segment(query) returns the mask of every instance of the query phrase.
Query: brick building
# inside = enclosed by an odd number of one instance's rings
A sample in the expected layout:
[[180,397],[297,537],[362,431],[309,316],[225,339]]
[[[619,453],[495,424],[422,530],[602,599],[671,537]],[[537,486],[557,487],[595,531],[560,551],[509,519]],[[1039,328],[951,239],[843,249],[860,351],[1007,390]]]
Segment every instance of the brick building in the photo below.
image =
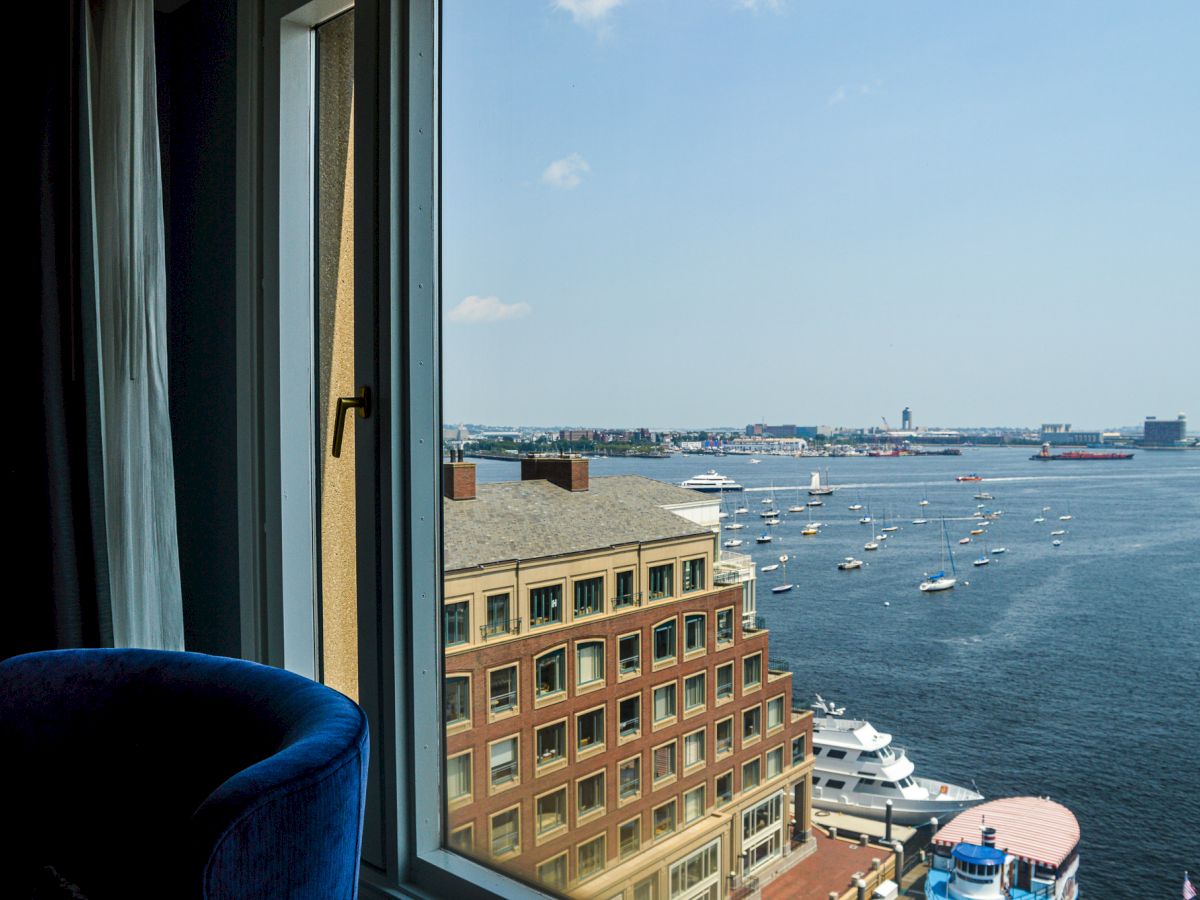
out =
[[754,616],[754,566],[746,556],[721,556],[716,532],[720,500],[636,476],[589,479],[586,460],[564,457],[523,460],[521,482],[475,485],[471,463],[447,463],[444,532],[448,830],[451,845],[572,896],[611,899],[724,897],[754,878],[760,882],[810,848],[811,715],[793,711],[791,672],[769,656],[768,634]]

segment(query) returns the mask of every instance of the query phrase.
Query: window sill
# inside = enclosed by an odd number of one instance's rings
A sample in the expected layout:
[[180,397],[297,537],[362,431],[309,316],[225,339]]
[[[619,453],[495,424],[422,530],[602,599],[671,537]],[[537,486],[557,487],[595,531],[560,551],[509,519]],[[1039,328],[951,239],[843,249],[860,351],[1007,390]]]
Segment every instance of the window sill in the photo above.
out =
[[705,713],[707,709],[706,705],[701,705],[694,708],[684,710],[684,718],[685,720]]
[[535,846],[540,846],[563,835],[568,829],[567,824],[565,821],[552,828],[535,834]]
[[675,715],[653,722],[651,731],[656,732],[674,725],[677,724],[678,719]]
[[580,812],[576,814],[576,827],[599,818],[605,814],[606,810],[606,806],[601,806],[594,809]]
[[575,756],[577,763],[581,761],[603,753],[606,748],[606,743],[589,744],[585,747],[578,747]]
[[543,762],[537,762],[535,768],[535,777],[540,777],[551,774],[567,767],[568,761],[565,756],[548,759]]
[[534,708],[538,709],[553,705],[564,701],[569,698],[567,692],[564,690],[556,693],[539,698],[534,700]]
[[489,797],[498,795],[504,793],[517,787],[522,783],[519,775],[498,785],[494,784],[490,784],[488,793]]
[[641,729],[639,728],[638,730],[624,734],[620,734],[618,737],[618,746],[619,746],[638,740],[641,736]]
[[660,660],[657,660],[652,663],[652,672],[656,672],[668,668],[677,664],[677,658],[674,656]]
[[673,774],[657,779],[655,779],[653,783],[653,790],[656,791],[662,788],[670,785],[674,783],[678,780],[677,774]]
[[624,796],[618,798],[618,808],[624,807],[641,799],[642,795],[640,789],[637,792]]
[[447,736],[459,734],[470,730],[472,724],[469,719],[452,723],[446,725],[446,732]]
[[518,716],[520,712],[519,706],[516,706],[497,711],[489,711],[488,720],[489,724],[506,720]]
[[606,683],[604,679],[600,679],[584,684],[577,684],[575,694],[577,697],[595,691],[605,689]]

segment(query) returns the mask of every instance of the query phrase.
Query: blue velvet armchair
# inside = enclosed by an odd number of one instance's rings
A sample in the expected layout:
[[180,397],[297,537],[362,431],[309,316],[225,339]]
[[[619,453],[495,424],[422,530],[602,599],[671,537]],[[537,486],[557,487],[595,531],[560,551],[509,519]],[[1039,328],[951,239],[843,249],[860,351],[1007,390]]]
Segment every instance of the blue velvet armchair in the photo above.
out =
[[368,755],[368,729],[363,711],[343,695],[295,674],[249,662],[197,654],[135,650],[69,650],[28,654],[0,662],[0,818],[8,835],[0,839],[0,896],[55,896],[32,886],[49,871],[88,898],[306,898],[330,900],[356,897]]

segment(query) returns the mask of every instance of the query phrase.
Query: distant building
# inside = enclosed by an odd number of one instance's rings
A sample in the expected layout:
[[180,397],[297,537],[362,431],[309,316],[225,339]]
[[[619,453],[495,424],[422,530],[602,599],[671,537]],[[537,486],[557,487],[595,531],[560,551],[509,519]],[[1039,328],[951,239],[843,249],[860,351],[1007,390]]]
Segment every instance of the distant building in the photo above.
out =
[[833,435],[835,430],[832,426],[824,425],[813,425],[809,426],[795,426],[795,436],[812,439],[819,436],[824,437],[828,437]]
[[1067,445],[1090,445],[1103,443],[1103,437],[1100,431],[1073,431],[1070,424],[1049,423],[1041,425],[1040,440],[1044,443],[1060,446]]
[[1171,446],[1184,441],[1186,433],[1186,414],[1180,413],[1176,419],[1158,419],[1153,416],[1148,416],[1144,422],[1143,433],[1143,443],[1148,446]]
[[763,436],[782,438],[793,438],[797,436],[797,426],[793,424],[787,424],[783,425],[763,426]]
[[902,410],[901,419],[901,431],[913,431],[913,426],[912,413],[911,408],[906,407]]

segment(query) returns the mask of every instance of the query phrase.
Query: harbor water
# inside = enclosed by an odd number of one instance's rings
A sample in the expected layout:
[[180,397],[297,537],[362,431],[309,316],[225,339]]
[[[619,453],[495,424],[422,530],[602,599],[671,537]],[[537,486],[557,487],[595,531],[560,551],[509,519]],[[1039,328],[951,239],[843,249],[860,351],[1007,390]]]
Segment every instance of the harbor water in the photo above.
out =
[[[1037,448],[966,448],[960,457],[824,458],[674,456],[664,459],[595,459],[592,475],[639,474],[676,484],[713,467],[749,489],[725,498],[725,509],[748,506],[744,529],[732,532],[761,566],[789,555],[785,568],[760,576],[757,607],[770,632],[771,656],[790,662],[797,696],[808,702],[819,692],[906,746],[921,775],[978,787],[986,796],[1047,795],[1074,810],[1081,826],[1081,886],[1091,898],[1177,897],[1184,867],[1200,871],[1200,452],[1139,452],[1129,461],[1037,462],[1028,458]],[[941,567],[944,518],[960,581],[954,590],[922,595],[916,585]],[[805,502],[810,471],[820,469],[838,490],[821,507],[792,515],[786,508]],[[769,544],[756,545],[766,495],[784,512]],[[515,463],[479,460],[479,481],[519,479]],[[977,526],[968,521],[979,504],[1004,513],[968,545],[957,543]],[[883,523],[901,526],[876,552],[863,551],[864,545]],[[985,538],[987,551],[1003,545],[1008,551],[975,569]],[[835,568],[846,555],[863,559],[865,568],[844,572]],[[875,527],[860,524],[852,503],[869,505]],[[983,483],[956,483],[956,474],[982,474]],[[813,538],[799,535],[809,521],[824,523]],[[789,594],[770,593],[785,578],[796,586]],[[1054,548],[1050,531],[1067,530]],[[983,490],[995,500],[974,499]]]

